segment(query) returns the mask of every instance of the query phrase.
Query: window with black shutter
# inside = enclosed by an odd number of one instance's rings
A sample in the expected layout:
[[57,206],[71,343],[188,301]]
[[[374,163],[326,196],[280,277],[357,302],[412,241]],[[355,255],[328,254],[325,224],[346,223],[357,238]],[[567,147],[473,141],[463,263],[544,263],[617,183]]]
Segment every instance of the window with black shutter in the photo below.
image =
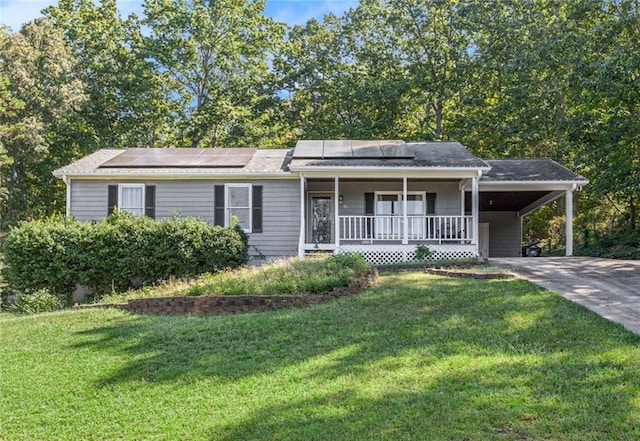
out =
[[108,206],[107,215],[112,214],[117,206],[120,211],[128,212],[135,216],[145,215],[155,219],[155,185],[136,184],[128,183],[120,184],[108,185]]

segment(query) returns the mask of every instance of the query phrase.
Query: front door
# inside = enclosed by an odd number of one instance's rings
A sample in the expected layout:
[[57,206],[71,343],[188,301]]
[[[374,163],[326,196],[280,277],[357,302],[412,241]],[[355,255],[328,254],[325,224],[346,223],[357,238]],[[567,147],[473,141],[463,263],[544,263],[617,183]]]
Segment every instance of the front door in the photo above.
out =
[[311,196],[311,202],[310,206],[311,216],[311,243],[318,244],[328,244],[333,242],[332,238],[333,222],[333,207],[332,196]]

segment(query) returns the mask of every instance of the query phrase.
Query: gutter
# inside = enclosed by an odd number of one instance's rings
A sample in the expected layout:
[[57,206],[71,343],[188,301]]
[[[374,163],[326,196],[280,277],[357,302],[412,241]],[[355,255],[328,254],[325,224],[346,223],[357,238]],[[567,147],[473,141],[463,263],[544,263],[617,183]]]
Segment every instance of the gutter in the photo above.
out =
[[335,166],[289,166],[290,170],[294,172],[304,172],[315,171],[330,172],[334,170],[360,172],[360,171],[381,172],[410,171],[417,171],[421,172],[428,171],[438,171],[467,172],[475,170],[482,172],[487,172],[491,170],[491,167],[430,167],[402,166],[391,166],[387,167],[375,166],[362,166],[358,167],[350,166]]
[[264,174],[254,173],[233,173],[201,174],[169,173],[165,174],[151,173],[141,174],[143,173],[99,173],[84,173],[64,174],[62,175],[53,173],[55,176],[64,180],[66,175],[67,178],[94,180],[140,180],[155,181],[179,179],[188,180],[231,179],[241,181],[249,179],[298,179],[299,175],[290,173],[268,173]]

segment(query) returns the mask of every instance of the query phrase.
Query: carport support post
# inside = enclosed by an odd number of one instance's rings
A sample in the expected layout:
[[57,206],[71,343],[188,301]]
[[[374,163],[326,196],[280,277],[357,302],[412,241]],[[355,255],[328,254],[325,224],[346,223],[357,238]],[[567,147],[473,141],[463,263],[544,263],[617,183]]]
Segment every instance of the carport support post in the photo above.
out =
[[479,232],[479,184],[478,186],[479,177],[473,177],[472,180],[472,223],[473,225],[472,230],[473,234],[471,243],[476,246],[476,252],[478,252],[478,246],[479,242],[478,238]]
[[572,188],[566,191],[565,195],[566,201],[565,200],[566,210],[566,256],[573,256],[573,192],[575,189],[575,185]]

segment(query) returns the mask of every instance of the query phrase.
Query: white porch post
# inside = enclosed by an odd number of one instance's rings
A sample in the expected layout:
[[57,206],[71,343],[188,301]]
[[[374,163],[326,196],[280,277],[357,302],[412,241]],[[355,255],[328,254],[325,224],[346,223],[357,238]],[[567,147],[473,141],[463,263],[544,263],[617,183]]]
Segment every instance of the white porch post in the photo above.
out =
[[407,189],[408,185],[407,178],[406,175],[403,179],[403,233],[402,244],[404,245],[408,244],[408,217],[407,210],[408,206],[407,195]]
[[479,177],[472,177],[472,221],[473,225],[472,230],[472,242],[476,247],[476,252],[478,247],[479,239],[478,241],[479,227],[479,187],[478,185]]
[[460,192],[460,201],[461,199],[460,206],[460,214],[463,218],[465,215],[465,191],[463,186]]
[[566,190],[565,196],[566,214],[566,256],[573,256],[573,192],[575,189],[574,185],[571,190]]
[[337,175],[334,179],[334,228],[335,242],[336,252],[338,251],[340,243],[340,239],[339,216],[339,178]]
[[304,252],[305,236],[306,232],[305,213],[305,178],[301,173],[300,178],[300,224],[299,243],[298,254],[299,258],[303,258],[305,253]]

